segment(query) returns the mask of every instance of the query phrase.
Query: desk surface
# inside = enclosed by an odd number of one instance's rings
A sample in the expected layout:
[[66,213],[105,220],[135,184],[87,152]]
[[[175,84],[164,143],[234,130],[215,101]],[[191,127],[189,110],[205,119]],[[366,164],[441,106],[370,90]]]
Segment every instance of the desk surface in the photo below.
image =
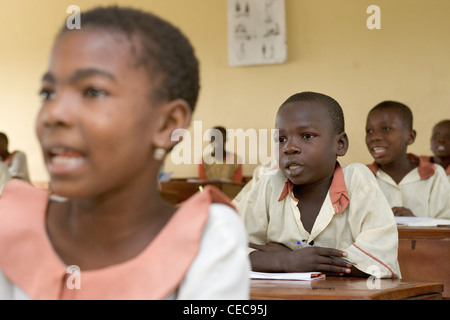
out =
[[362,300],[390,300],[413,299],[442,299],[443,284],[434,282],[414,281],[409,281],[394,279],[379,279],[379,289],[370,289],[367,284],[375,284],[372,280],[363,278],[327,277],[324,279],[309,281],[279,280],[262,280],[252,279],[250,286],[250,298],[254,300]]

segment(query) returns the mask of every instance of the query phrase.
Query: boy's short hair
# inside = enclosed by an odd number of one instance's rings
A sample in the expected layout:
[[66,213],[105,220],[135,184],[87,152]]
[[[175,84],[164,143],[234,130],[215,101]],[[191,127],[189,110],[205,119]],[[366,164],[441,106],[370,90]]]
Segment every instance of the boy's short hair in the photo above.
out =
[[[166,99],[170,101],[180,98],[188,102],[192,111],[194,111],[200,87],[199,74],[199,63],[195,55],[194,50],[189,41],[179,29],[168,22],[152,14],[136,9],[111,6],[107,7],[98,7],[80,14],[81,29],[87,26],[95,28],[118,31],[123,33],[130,38],[137,36],[141,49],[136,62],[136,66],[144,65],[147,69],[150,76],[150,80],[156,83],[153,99],[157,102]],[[65,25],[61,30],[59,36],[70,31]]]
[[336,135],[345,131],[345,124],[343,112],[342,108],[336,100],[324,94],[313,92],[308,91],[306,92],[296,93],[288,98],[280,107],[280,109],[285,105],[291,103],[297,102],[301,102],[314,101],[322,104],[325,108],[333,125]]
[[437,123],[433,126],[433,129],[439,125],[443,125],[450,126],[450,119],[445,119],[443,120],[442,120]]
[[369,114],[373,111],[393,110],[397,113],[405,128],[411,130],[412,130],[413,126],[413,116],[412,112],[410,108],[404,104],[396,101],[387,100],[378,104],[370,110]]

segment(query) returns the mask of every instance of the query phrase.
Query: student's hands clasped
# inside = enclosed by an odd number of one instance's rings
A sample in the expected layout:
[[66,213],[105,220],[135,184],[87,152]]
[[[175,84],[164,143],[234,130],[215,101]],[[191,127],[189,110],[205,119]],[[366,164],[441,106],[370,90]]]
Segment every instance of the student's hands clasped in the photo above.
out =
[[[288,272],[311,272],[315,271],[324,273],[333,276],[342,276],[345,274],[350,274],[352,265],[345,261],[338,259],[341,257],[346,257],[348,254],[343,251],[331,248],[319,247],[308,247],[297,250],[293,250],[279,243],[270,243],[263,245],[249,244],[250,247],[259,250],[252,253],[250,257],[254,266],[254,262],[261,267],[261,271]],[[271,260],[276,259],[282,263],[278,266],[271,266]],[[269,270],[274,268],[280,270]]]

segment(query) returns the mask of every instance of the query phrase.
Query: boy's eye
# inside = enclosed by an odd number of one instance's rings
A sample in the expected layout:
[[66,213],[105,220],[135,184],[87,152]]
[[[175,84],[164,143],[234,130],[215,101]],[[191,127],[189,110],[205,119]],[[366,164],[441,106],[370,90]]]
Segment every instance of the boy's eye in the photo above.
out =
[[382,127],[381,130],[382,132],[386,132],[390,130],[390,128],[388,127]]
[[276,143],[282,143],[286,141],[286,138],[284,137],[276,137],[275,140]]
[[84,94],[86,97],[90,97],[94,98],[103,97],[107,95],[107,92],[103,90],[95,88],[89,88],[85,90]]
[[310,133],[306,133],[302,135],[302,138],[308,140],[312,139],[314,136],[314,135]]
[[366,134],[372,134],[373,133],[373,129],[366,129]]

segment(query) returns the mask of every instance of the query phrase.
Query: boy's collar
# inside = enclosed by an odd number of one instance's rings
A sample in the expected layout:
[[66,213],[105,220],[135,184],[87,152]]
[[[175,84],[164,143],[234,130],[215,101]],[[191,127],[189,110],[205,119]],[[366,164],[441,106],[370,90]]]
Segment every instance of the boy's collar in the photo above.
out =
[[[336,165],[334,172],[332,182],[329,189],[329,193],[330,197],[335,213],[343,213],[349,204],[349,199],[348,192],[346,187],[342,168],[338,161]],[[287,177],[278,201],[283,201],[288,194],[294,200],[298,202],[299,200],[295,198],[292,191],[294,187],[294,185]]]
[[[418,172],[421,180],[427,179],[428,178],[434,175],[435,171],[435,167],[434,163],[431,162],[429,157],[423,156],[417,156],[411,153],[407,154],[409,160],[414,162],[418,162]],[[372,162],[374,163],[367,165],[374,175],[376,175],[379,168],[378,164],[376,162]]]

